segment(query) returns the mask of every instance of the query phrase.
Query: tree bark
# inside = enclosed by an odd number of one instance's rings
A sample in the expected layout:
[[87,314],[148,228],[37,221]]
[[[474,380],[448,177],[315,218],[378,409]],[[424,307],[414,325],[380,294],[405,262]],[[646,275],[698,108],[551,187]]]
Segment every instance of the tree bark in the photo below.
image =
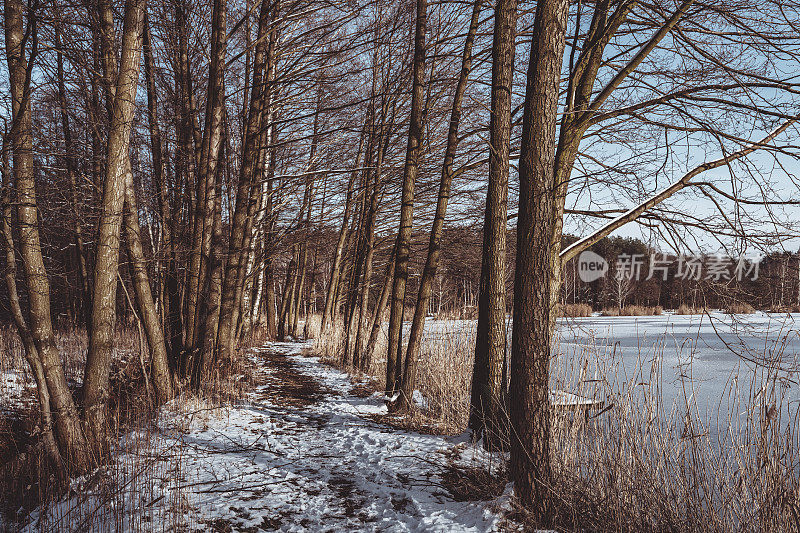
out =
[[189,352],[195,348],[196,334],[196,313],[200,290],[200,270],[202,238],[199,234],[204,230],[199,216],[204,199],[200,193],[204,191],[197,181],[197,152],[202,141],[198,143],[194,123],[196,117],[188,52],[188,34],[189,30],[185,8],[184,0],[175,0],[175,30],[177,34],[178,48],[176,66],[176,92],[179,96],[179,122],[177,158],[183,181],[186,185],[186,194],[189,199],[189,212],[190,244],[189,259],[187,267],[184,300],[184,323],[183,342],[185,349],[180,362],[180,373],[182,377],[188,373]]
[[[216,360],[217,342],[219,332],[224,270],[224,258],[221,244],[223,235],[222,216],[222,205],[221,176],[217,177],[214,198],[214,209],[212,231],[212,241],[219,244],[212,247],[203,293],[208,295],[202,305],[201,321],[198,326],[202,341],[202,351],[201,356],[192,369],[192,385],[197,388],[201,386],[204,378],[212,376]],[[226,150],[227,141],[222,145]]]
[[[207,296],[201,293],[206,284],[212,247],[222,245],[212,240],[216,197],[216,181],[222,135],[225,118],[225,99],[224,78],[227,38],[226,22],[227,18],[226,0],[214,0],[212,12],[212,28],[208,91],[205,121],[205,126],[200,144],[200,153],[197,168],[197,187],[189,278],[189,289],[187,317],[190,321],[190,330],[187,334],[187,345],[193,352],[190,356],[194,362],[191,366],[198,363],[199,358],[196,352],[202,341],[199,332],[198,324],[207,321],[207,317],[200,317],[199,301]],[[184,89],[191,91],[190,86]],[[193,318],[189,319],[190,311]],[[191,93],[186,98],[191,99]],[[188,81],[188,69],[186,75]]]
[[102,460],[108,450],[107,434],[108,429],[107,410],[110,365],[113,351],[116,314],[116,300],[120,237],[123,215],[123,208],[126,185],[126,173],[129,162],[128,151],[133,118],[141,52],[143,17],[146,0],[128,0],[126,4],[120,65],[113,101],[113,112],[107,147],[108,152],[96,251],[91,329],[84,379],[84,417],[87,429],[87,434],[95,454]]
[[[38,44],[37,39],[35,13],[29,20],[27,30],[24,26],[26,8],[21,0],[5,0],[4,12],[6,47],[12,108],[12,124],[10,135],[12,141],[14,176],[17,198],[17,214],[20,248],[29,303],[30,331],[43,368],[51,405],[55,416],[55,427],[62,457],[72,473],[84,473],[91,467],[91,458],[81,426],[78,412],[67,385],[63,368],[55,342],[50,309],[50,286],[43,260],[38,225],[33,156],[31,107],[30,94],[31,72]],[[30,58],[26,57],[26,47],[29,37],[31,45]]]
[[149,276],[147,269],[147,261],[141,239],[138,211],[132,172],[128,161],[125,180],[124,220],[125,234],[135,296],[144,328],[151,356],[152,372],[152,378],[158,403],[164,403],[173,398],[174,392],[165,338],[152,293]]
[[396,256],[389,325],[389,338],[385,389],[387,397],[392,398],[399,389],[402,365],[402,348],[401,350],[403,316],[412,230],[414,190],[417,176],[422,143],[424,115],[424,105],[427,16],[427,0],[416,0],[416,21],[414,42],[413,81],[408,141],[405,161],[401,202],[401,214],[396,246]]
[[443,228],[453,175],[453,167],[459,140],[458,133],[461,116],[461,107],[472,63],[472,48],[479,22],[482,0],[476,0],[473,4],[473,8],[462,56],[462,66],[453,98],[447,141],[436,209],[431,231],[426,262],[420,282],[413,321],[410,333],[403,373],[401,401],[405,403],[404,408],[413,408],[412,398],[417,379],[417,361],[434,280],[438,266]]
[[551,492],[549,371],[556,302],[552,297],[551,280],[558,274],[553,272],[553,255],[558,256],[558,249],[551,248],[551,240],[556,220],[558,185],[555,180],[555,154],[560,76],[564,50],[569,2],[565,0],[552,0],[538,3],[535,17],[523,118],[523,129],[520,162],[520,189],[511,362],[510,410],[511,418],[511,476],[515,483],[515,492],[523,504],[532,509],[541,526],[550,527],[553,496]]
[[258,36],[253,69],[252,92],[242,151],[242,160],[232,221],[230,244],[223,285],[217,348],[221,360],[228,360],[232,355],[236,341],[236,329],[238,321],[237,309],[240,304],[240,290],[243,285],[246,265],[246,251],[249,246],[248,226],[252,225],[253,205],[257,205],[255,195],[255,177],[259,159],[262,124],[268,97],[268,86],[267,73],[272,57],[269,36],[272,2],[263,2],[260,11]]
[[494,33],[492,51],[492,74],[489,172],[483,234],[483,247],[474,366],[471,393],[469,426],[475,436],[483,435],[485,445],[494,445],[502,437],[504,424],[500,421],[506,389],[503,370],[506,362],[506,245],[508,185],[511,124],[511,104],[515,49],[517,10],[517,0],[498,0],[495,9]]
[[268,168],[266,174],[267,195],[266,204],[266,231],[264,273],[265,292],[264,297],[266,309],[266,321],[267,337],[274,340],[277,335],[277,311],[273,259],[275,235],[274,231],[275,223],[273,191],[273,182],[275,169],[276,149],[274,145],[275,137],[275,131],[274,126],[270,126],[268,139],[269,155]]
[[5,252],[5,263],[4,275],[12,318],[23,345],[26,360],[30,366],[36,386],[39,409],[39,430],[44,448],[58,478],[62,485],[66,479],[66,471],[54,436],[50,396],[43,366],[33,337],[22,312],[16,279],[17,273],[15,248],[12,230],[12,194],[11,171],[8,154],[9,148],[5,135],[2,142],[2,188],[0,192],[0,229],[2,233],[2,246]]
[[286,335],[287,316],[289,315],[289,310],[293,289],[295,283],[297,259],[297,247],[293,244],[292,251],[292,257],[286,271],[286,279],[283,291],[280,310],[278,319],[277,338],[281,341],[285,339]]

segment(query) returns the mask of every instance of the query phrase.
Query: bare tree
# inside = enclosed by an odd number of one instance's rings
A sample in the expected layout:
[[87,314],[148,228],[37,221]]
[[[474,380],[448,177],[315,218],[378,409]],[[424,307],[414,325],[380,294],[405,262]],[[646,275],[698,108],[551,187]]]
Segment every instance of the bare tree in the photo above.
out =
[[409,260],[413,215],[414,188],[418,171],[422,141],[424,114],[425,73],[427,17],[427,0],[416,0],[416,17],[414,41],[413,82],[407,150],[403,174],[400,223],[395,250],[395,267],[390,312],[386,378],[386,395],[392,399],[400,389],[403,364],[402,363],[401,334]]
[[431,231],[426,262],[420,282],[415,311],[408,344],[403,372],[402,389],[402,400],[407,408],[411,407],[411,400],[416,383],[417,360],[434,280],[438,267],[442,233],[454,170],[454,162],[459,140],[458,131],[461,118],[461,107],[472,63],[472,48],[477,31],[482,4],[482,0],[475,0],[473,6],[462,57],[462,66],[454,93],[449,128],[435,215]]
[[517,13],[517,0],[498,0],[495,9],[492,51],[492,70],[489,169],[483,233],[483,247],[474,370],[473,369],[469,426],[475,435],[481,434],[488,423],[490,433],[499,436],[502,431],[499,419],[505,394],[506,338],[506,258],[507,212],[513,81]]
[[31,74],[38,44],[36,15],[19,0],[6,0],[4,13],[7,56],[12,103],[12,122],[9,135],[12,144],[14,177],[16,191],[18,235],[29,304],[30,331],[42,365],[62,458],[71,472],[80,473],[86,472],[92,463],[76,407],[67,385],[63,368],[55,342],[50,306],[50,284],[43,260],[37,217],[37,200],[34,176],[31,113]]
[[542,306],[542,297],[550,294],[553,264],[548,251],[556,216],[556,183],[554,171],[556,132],[560,75],[567,25],[568,1],[556,0],[537,3],[527,82],[520,161],[520,189],[512,344],[510,399],[511,429],[511,474],[515,482],[515,492],[524,504],[532,506],[541,524],[548,525],[551,513],[550,428],[549,369],[555,313],[551,308],[557,302],[547,299],[548,305]]
[[110,365],[114,344],[114,333],[116,314],[116,296],[119,261],[119,250],[126,186],[126,175],[129,171],[128,151],[134,111],[141,52],[145,0],[129,0],[126,4],[120,63],[113,98],[113,112],[108,141],[106,171],[103,187],[102,211],[99,223],[98,240],[95,262],[92,317],[89,347],[84,379],[84,415],[87,431],[94,453],[103,458],[107,451],[107,432],[109,427],[107,416]]

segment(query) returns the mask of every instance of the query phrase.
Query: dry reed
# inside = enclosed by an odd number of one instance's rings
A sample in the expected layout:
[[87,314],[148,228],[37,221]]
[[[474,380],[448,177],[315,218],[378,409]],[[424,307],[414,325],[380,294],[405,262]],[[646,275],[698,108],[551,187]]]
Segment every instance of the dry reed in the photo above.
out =
[[[613,356],[602,356],[596,346],[585,345],[578,354],[555,353],[552,363],[552,386],[604,404],[603,408],[585,416],[570,410],[554,410],[551,440],[554,497],[559,530],[679,531],[800,531],[800,432],[797,403],[788,402],[784,380],[774,372],[759,380],[754,372],[731,375],[716,413],[705,414],[695,401],[690,378],[682,382],[683,397],[673,402],[664,398],[662,361],[665,347],[662,343],[651,353],[641,355],[643,373],[627,379]],[[427,404],[420,410],[430,429],[457,434],[466,428],[475,333],[473,322],[431,321],[428,325],[421,352],[418,388]],[[326,360],[336,362],[342,345],[341,335],[335,326],[320,336],[316,347]],[[384,334],[367,374],[380,384],[385,366],[386,339]],[[773,362],[783,354],[773,349],[769,356]],[[682,375],[692,376],[691,364],[682,369]]]

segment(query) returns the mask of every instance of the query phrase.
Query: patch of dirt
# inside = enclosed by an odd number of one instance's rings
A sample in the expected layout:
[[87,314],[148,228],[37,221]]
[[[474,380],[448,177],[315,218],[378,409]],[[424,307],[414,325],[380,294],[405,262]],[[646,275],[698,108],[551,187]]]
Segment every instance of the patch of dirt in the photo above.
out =
[[257,373],[254,377],[254,385],[263,387],[263,393],[259,395],[257,399],[279,406],[286,406],[300,408],[315,404],[331,393],[311,377],[296,370],[286,356],[264,350],[257,354],[264,367],[268,369],[269,373]]
[[233,530],[232,525],[230,521],[225,519],[219,518],[220,519],[211,520],[204,523],[211,528],[208,530],[217,533],[231,533]]
[[494,475],[484,468],[459,465],[450,460],[440,475],[443,487],[450,493],[454,500],[458,502],[475,501],[491,501],[502,495],[507,483],[507,477],[503,471]]
[[385,425],[393,429],[403,431],[412,431],[420,434],[442,436],[453,436],[458,435],[458,432],[424,416],[423,414],[416,412],[410,416],[396,413],[381,413],[361,414],[363,418],[367,419],[379,424]]
[[363,496],[356,491],[356,487],[354,482],[351,478],[347,478],[342,476],[336,476],[328,480],[328,484],[332,490],[337,496],[342,503],[342,507],[344,508],[345,516],[350,517],[356,516],[358,510],[362,509],[364,501]]
[[349,394],[362,399],[371,397],[373,394],[382,390],[380,383],[374,379],[366,381],[359,381],[353,384]]

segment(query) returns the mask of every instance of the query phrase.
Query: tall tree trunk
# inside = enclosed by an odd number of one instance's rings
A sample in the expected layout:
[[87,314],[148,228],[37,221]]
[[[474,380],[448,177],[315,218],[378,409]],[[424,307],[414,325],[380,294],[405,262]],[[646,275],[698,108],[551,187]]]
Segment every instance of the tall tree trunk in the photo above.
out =
[[[67,385],[63,368],[55,342],[50,309],[50,286],[43,260],[38,225],[33,159],[32,128],[30,93],[31,72],[38,44],[35,14],[28,11],[21,0],[4,0],[4,14],[6,47],[12,108],[12,125],[10,133],[13,151],[14,178],[16,189],[18,233],[29,304],[30,331],[43,368],[51,405],[55,416],[55,426],[62,457],[73,473],[85,473],[91,465],[91,458],[81,426],[78,412]],[[31,15],[26,29],[24,22],[26,10]],[[26,57],[26,47],[30,43],[30,58]]]
[[354,170],[350,174],[345,199],[342,221],[333,258],[330,277],[326,293],[325,305],[322,318],[322,332],[326,331],[332,321],[336,311],[336,296],[341,276],[342,259],[345,248],[345,244],[350,214],[352,209],[352,198],[355,181],[360,163],[366,134],[365,130],[362,130],[359,143]]
[[[375,249],[375,222],[378,210],[382,187],[382,175],[383,163],[389,144],[386,122],[388,110],[389,99],[383,97],[380,115],[380,124],[376,130],[374,107],[371,111],[370,126],[370,141],[368,145],[366,161],[372,162],[373,147],[375,147],[376,159],[375,168],[370,171],[366,171],[371,180],[365,191],[365,204],[367,208],[367,213],[364,232],[364,255],[363,278],[359,297],[357,327],[353,352],[353,367],[358,369],[362,367],[364,337],[366,336],[365,318],[368,310],[370,293],[372,281]],[[372,94],[375,98],[377,84],[377,72],[376,67],[378,63],[377,49],[373,61],[373,78]]]
[[[87,112],[90,123],[92,154],[92,181],[96,193],[92,198],[98,198],[102,190],[104,151],[101,129],[103,115],[100,102],[100,89],[98,85],[98,76],[102,69],[100,64],[99,41],[98,32],[92,30],[92,70],[89,74],[90,86],[90,95],[87,107]],[[87,311],[87,325],[90,318],[91,306]]]
[[[224,272],[224,259],[221,243],[223,237],[222,214],[222,197],[221,176],[217,177],[214,198],[214,209],[212,231],[212,241],[220,244],[212,247],[203,293],[207,295],[205,302],[201,302],[202,308],[201,321],[198,326],[202,341],[202,354],[193,369],[192,379],[194,387],[201,387],[203,378],[213,375],[216,351],[216,345],[219,331],[222,295],[222,287]],[[227,150],[228,142],[223,143],[223,148]],[[217,171],[221,174],[219,167]]]
[[9,145],[4,135],[2,147],[2,189],[0,189],[0,229],[2,233],[0,245],[5,251],[5,263],[4,275],[12,318],[23,345],[26,360],[30,367],[36,384],[39,409],[39,431],[48,458],[62,484],[66,479],[65,467],[54,436],[50,396],[43,366],[33,337],[22,312],[16,279],[17,273],[15,248],[12,230],[12,196],[11,169],[9,163]]
[[559,250],[550,246],[556,217],[558,184],[554,180],[556,132],[560,78],[569,4],[567,0],[553,0],[538,3],[535,18],[524,110],[520,166],[520,187],[511,370],[511,475],[515,483],[515,493],[525,505],[532,507],[541,525],[550,526],[553,496],[551,492],[549,370],[556,301],[552,299],[553,253],[558,256]]
[[502,404],[505,394],[504,371],[506,352],[506,257],[507,206],[511,125],[511,105],[516,33],[517,0],[498,0],[496,4],[492,53],[492,73],[489,174],[483,234],[483,248],[475,355],[471,394],[469,426],[475,435],[484,434],[486,444],[503,433],[500,416],[503,409]]
[[272,59],[271,46],[272,40],[267,38],[273,6],[271,2],[263,2],[260,9],[258,36],[253,68],[253,75],[250,105],[242,151],[242,158],[234,212],[232,218],[230,244],[223,285],[217,348],[222,361],[227,360],[231,357],[236,341],[235,335],[238,319],[237,308],[240,304],[240,289],[243,285],[246,265],[246,250],[249,246],[248,237],[248,228],[252,223],[253,205],[257,205],[255,195],[255,176],[259,161],[261,130],[264,114],[264,109],[268,99],[268,82],[267,78],[268,66]]
[[281,301],[281,305],[278,320],[277,336],[279,340],[284,340],[286,336],[286,329],[287,317],[289,314],[290,303],[292,299],[292,293],[295,282],[297,259],[297,246],[293,244],[292,251],[292,257],[286,271],[286,278]]
[[275,170],[276,149],[275,145],[275,131],[274,126],[270,125],[267,145],[269,149],[269,155],[268,168],[266,174],[267,195],[266,202],[266,234],[265,247],[264,276],[265,292],[264,297],[266,309],[266,321],[267,337],[274,340],[277,335],[277,308],[273,260],[275,235],[274,231],[275,223],[273,191],[273,182]]
[[[200,348],[199,323],[207,321],[207,317],[201,317],[198,302],[207,295],[201,293],[206,284],[208,268],[213,246],[222,245],[212,240],[216,197],[216,177],[225,116],[225,99],[224,78],[227,38],[226,22],[227,18],[226,0],[214,0],[212,11],[212,28],[208,91],[204,130],[200,144],[200,153],[198,162],[196,204],[192,243],[192,254],[190,262],[190,279],[187,315],[193,310],[193,317],[190,324],[192,336],[187,333],[187,345],[194,351]],[[191,356],[198,365],[198,354],[194,353]],[[188,86],[184,90],[191,90]],[[188,98],[192,97],[190,92]]]
[[422,143],[425,82],[426,36],[427,26],[427,0],[416,0],[416,22],[414,42],[413,81],[408,141],[404,170],[401,204],[401,214],[396,246],[396,256],[390,316],[385,390],[388,397],[392,398],[399,389],[402,365],[401,334],[406,287],[412,230],[414,190],[417,176]]
[[[371,178],[367,172],[362,172],[362,181],[360,187],[363,197],[361,202],[359,222],[353,221],[355,227],[352,229],[356,232],[352,263],[352,271],[349,277],[348,288],[345,301],[344,323],[345,339],[342,357],[342,361],[345,366],[355,366],[358,357],[354,355],[353,341],[355,328],[354,319],[357,315],[356,310],[358,303],[358,286],[364,264],[367,226],[369,226],[367,201],[369,196],[369,182]],[[368,145],[367,155],[372,148]]]
[[152,378],[158,402],[163,403],[173,398],[174,392],[165,339],[152,293],[147,267],[147,261],[141,239],[138,210],[132,173],[128,162],[125,179],[124,224],[128,254],[131,261],[130,265],[135,296],[144,328],[151,356],[152,372]]
[[141,52],[143,17],[146,0],[128,0],[126,4],[120,65],[113,102],[113,115],[107,145],[107,160],[96,252],[91,329],[84,379],[84,415],[89,439],[95,452],[102,458],[107,452],[107,410],[110,364],[113,351],[116,314],[116,299],[120,238],[126,182],[126,173],[129,164],[128,151],[133,118]]
[[[131,264],[131,270],[135,296],[151,355],[153,380],[158,401],[162,403],[171,399],[174,395],[165,338],[152,292],[147,266],[147,260],[142,242],[135,188],[129,155],[126,148],[124,155],[124,225],[127,249]],[[103,2],[98,7],[100,20],[107,22],[101,26],[100,38],[104,71],[104,79],[110,80],[117,76],[117,67],[114,49],[113,17],[110,4]],[[157,163],[155,173],[159,183],[163,182],[164,176],[161,154],[160,135],[153,144],[159,151],[154,151],[153,160]],[[117,86],[107,85],[107,102],[113,102],[117,93]],[[142,26],[142,49],[149,37],[146,25],[146,9]],[[145,53],[145,66],[150,62]],[[150,104],[151,93],[148,87],[148,99]],[[149,105],[149,112],[156,113]],[[113,123],[113,115],[108,118]]]
[[[316,153],[319,140],[319,126],[322,104],[322,89],[318,85],[317,92],[317,99],[313,122],[311,143],[306,171],[303,202],[300,210],[303,232],[303,239],[301,243],[300,264],[300,279],[294,307],[294,313],[292,319],[292,335],[298,338],[298,327],[301,305],[305,300],[305,282],[307,273],[308,251],[308,243],[310,236],[313,186],[315,181],[313,171],[316,166]],[[304,222],[302,213],[306,213]]]
[[179,96],[179,119],[177,159],[182,176],[182,181],[186,186],[186,194],[189,201],[189,220],[190,242],[189,259],[186,270],[186,280],[184,292],[184,323],[183,342],[185,349],[180,362],[181,375],[185,376],[188,371],[189,352],[195,348],[196,332],[196,313],[200,290],[199,282],[202,238],[197,234],[203,230],[199,217],[200,211],[200,203],[204,200],[197,195],[203,190],[197,181],[197,152],[200,146],[196,139],[194,126],[195,112],[191,75],[188,53],[188,35],[189,29],[184,0],[175,0],[175,29],[177,33],[178,48],[176,66],[176,92]]
[[403,373],[401,401],[405,402],[404,408],[412,407],[411,399],[416,385],[417,361],[434,280],[438,266],[443,226],[450,194],[454,162],[459,139],[458,132],[461,116],[461,106],[472,64],[472,48],[478,26],[482,0],[475,0],[462,56],[462,66],[453,99],[447,142],[443,165],[436,210],[429,241],[428,253],[419,288],[414,316],[411,328]]

